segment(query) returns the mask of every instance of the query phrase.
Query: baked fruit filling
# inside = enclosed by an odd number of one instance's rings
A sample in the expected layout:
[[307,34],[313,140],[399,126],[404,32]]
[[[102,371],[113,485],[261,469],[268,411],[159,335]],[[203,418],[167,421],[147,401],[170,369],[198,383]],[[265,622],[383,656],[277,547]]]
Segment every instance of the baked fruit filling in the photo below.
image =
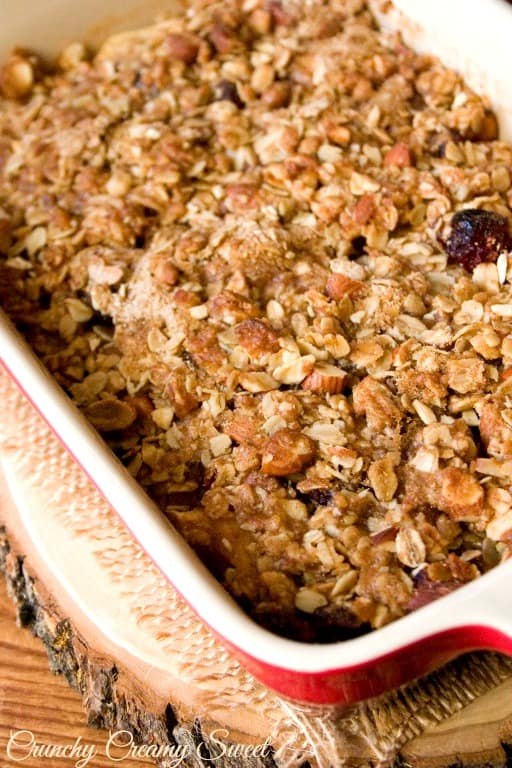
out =
[[497,139],[497,124],[489,105],[435,58],[414,53],[396,35],[382,34],[362,0],[292,2],[191,0],[184,17],[109,39],[93,57],[78,42],[67,48],[51,70],[31,54],[17,50],[5,64],[0,79],[0,299],[4,308],[65,390],[239,603],[260,623],[297,640],[323,641],[346,638],[384,625],[472,580],[509,557],[512,528],[512,314],[510,213],[512,148]]

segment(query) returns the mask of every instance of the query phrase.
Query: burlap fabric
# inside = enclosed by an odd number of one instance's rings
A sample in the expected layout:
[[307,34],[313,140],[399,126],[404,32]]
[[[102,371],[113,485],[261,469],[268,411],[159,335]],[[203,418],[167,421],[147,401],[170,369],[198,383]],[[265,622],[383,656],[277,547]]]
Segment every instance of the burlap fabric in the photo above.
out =
[[[0,449],[18,486],[37,496],[44,508],[48,524],[55,521],[74,541],[75,553],[83,549],[84,564],[92,551],[103,590],[112,590],[112,601],[120,601],[125,610],[125,628],[131,632],[131,621],[144,654],[150,654],[152,666],[172,667],[176,675],[194,694],[197,705],[196,717],[214,711],[218,720],[228,713],[243,708],[246,717],[264,724],[275,748],[275,761],[280,767],[292,768],[307,760],[318,768],[348,765],[361,758],[377,766],[390,765],[403,745],[430,725],[443,720],[512,675],[512,661],[495,654],[474,654],[460,659],[427,678],[394,692],[347,710],[295,706],[282,700],[255,680],[222,647],[169,585],[42,420],[3,372],[0,376]],[[96,617],[100,628],[106,617]]]

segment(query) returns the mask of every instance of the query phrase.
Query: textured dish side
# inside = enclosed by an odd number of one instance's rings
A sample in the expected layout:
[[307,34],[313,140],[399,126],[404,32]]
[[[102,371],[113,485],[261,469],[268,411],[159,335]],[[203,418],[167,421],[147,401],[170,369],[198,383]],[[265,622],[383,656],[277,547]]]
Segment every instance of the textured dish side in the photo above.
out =
[[508,416],[511,310],[506,237],[471,272],[448,263],[444,246],[455,210],[486,208],[507,219],[512,149],[496,140],[496,118],[454,73],[376,30],[363,2],[346,1],[308,7],[252,4],[244,10],[196,2],[187,18],[110,40],[92,62],[78,43],[62,53],[58,74],[43,78],[34,59],[14,55],[3,70],[2,137],[2,301],[39,355],[123,461],[243,606],[264,624],[299,639],[338,640],[384,624],[472,580],[509,555],[511,429]]

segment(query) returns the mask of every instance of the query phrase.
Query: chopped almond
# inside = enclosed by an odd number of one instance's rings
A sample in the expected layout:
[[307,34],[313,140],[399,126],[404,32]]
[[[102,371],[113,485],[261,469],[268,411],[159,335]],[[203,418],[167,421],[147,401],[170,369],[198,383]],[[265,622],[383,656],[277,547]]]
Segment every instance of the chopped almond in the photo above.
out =
[[345,297],[360,292],[364,287],[364,283],[352,279],[340,273],[333,273],[328,278],[326,286],[326,292],[329,297],[334,300],[339,301]]
[[401,168],[408,167],[412,165],[411,155],[409,147],[403,143],[396,143],[386,154],[384,160],[385,167],[394,166]]
[[193,64],[197,58],[199,50],[199,42],[195,40],[190,36],[181,34],[168,34],[166,41],[166,47],[170,58],[174,60],[180,61],[188,65]]
[[315,392],[319,392],[327,394],[338,394],[342,392],[347,375],[345,371],[332,365],[318,363],[314,368],[311,374],[302,381],[301,388]]
[[375,197],[373,193],[364,193],[358,200],[354,208],[353,214],[353,218],[356,223],[360,225],[364,225],[368,223],[376,209]]

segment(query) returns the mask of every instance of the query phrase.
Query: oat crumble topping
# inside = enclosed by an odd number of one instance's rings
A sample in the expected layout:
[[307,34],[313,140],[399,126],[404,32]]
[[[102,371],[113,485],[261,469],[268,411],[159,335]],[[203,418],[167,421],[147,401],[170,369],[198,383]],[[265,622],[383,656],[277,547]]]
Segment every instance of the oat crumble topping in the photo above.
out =
[[0,298],[3,306],[68,393],[235,598],[263,625],[298,639],[321,641],[347,637],[385,624],[479,576],[509,556],[512,533],[512,262],[503,237],[488,257],[459,263],[448,255],[454,213],[479,209],[510,220],[512,148],[497,140],[497,123],[487,104],[433,57],[414,54],[398,37],[380,33],[363,0],[312,0],[307,2],[191,0],[185,17],[110,39],[93,58],[78,42],[66,49],[50,73],[35,57],[18,50],[6,63],[0,76]]

